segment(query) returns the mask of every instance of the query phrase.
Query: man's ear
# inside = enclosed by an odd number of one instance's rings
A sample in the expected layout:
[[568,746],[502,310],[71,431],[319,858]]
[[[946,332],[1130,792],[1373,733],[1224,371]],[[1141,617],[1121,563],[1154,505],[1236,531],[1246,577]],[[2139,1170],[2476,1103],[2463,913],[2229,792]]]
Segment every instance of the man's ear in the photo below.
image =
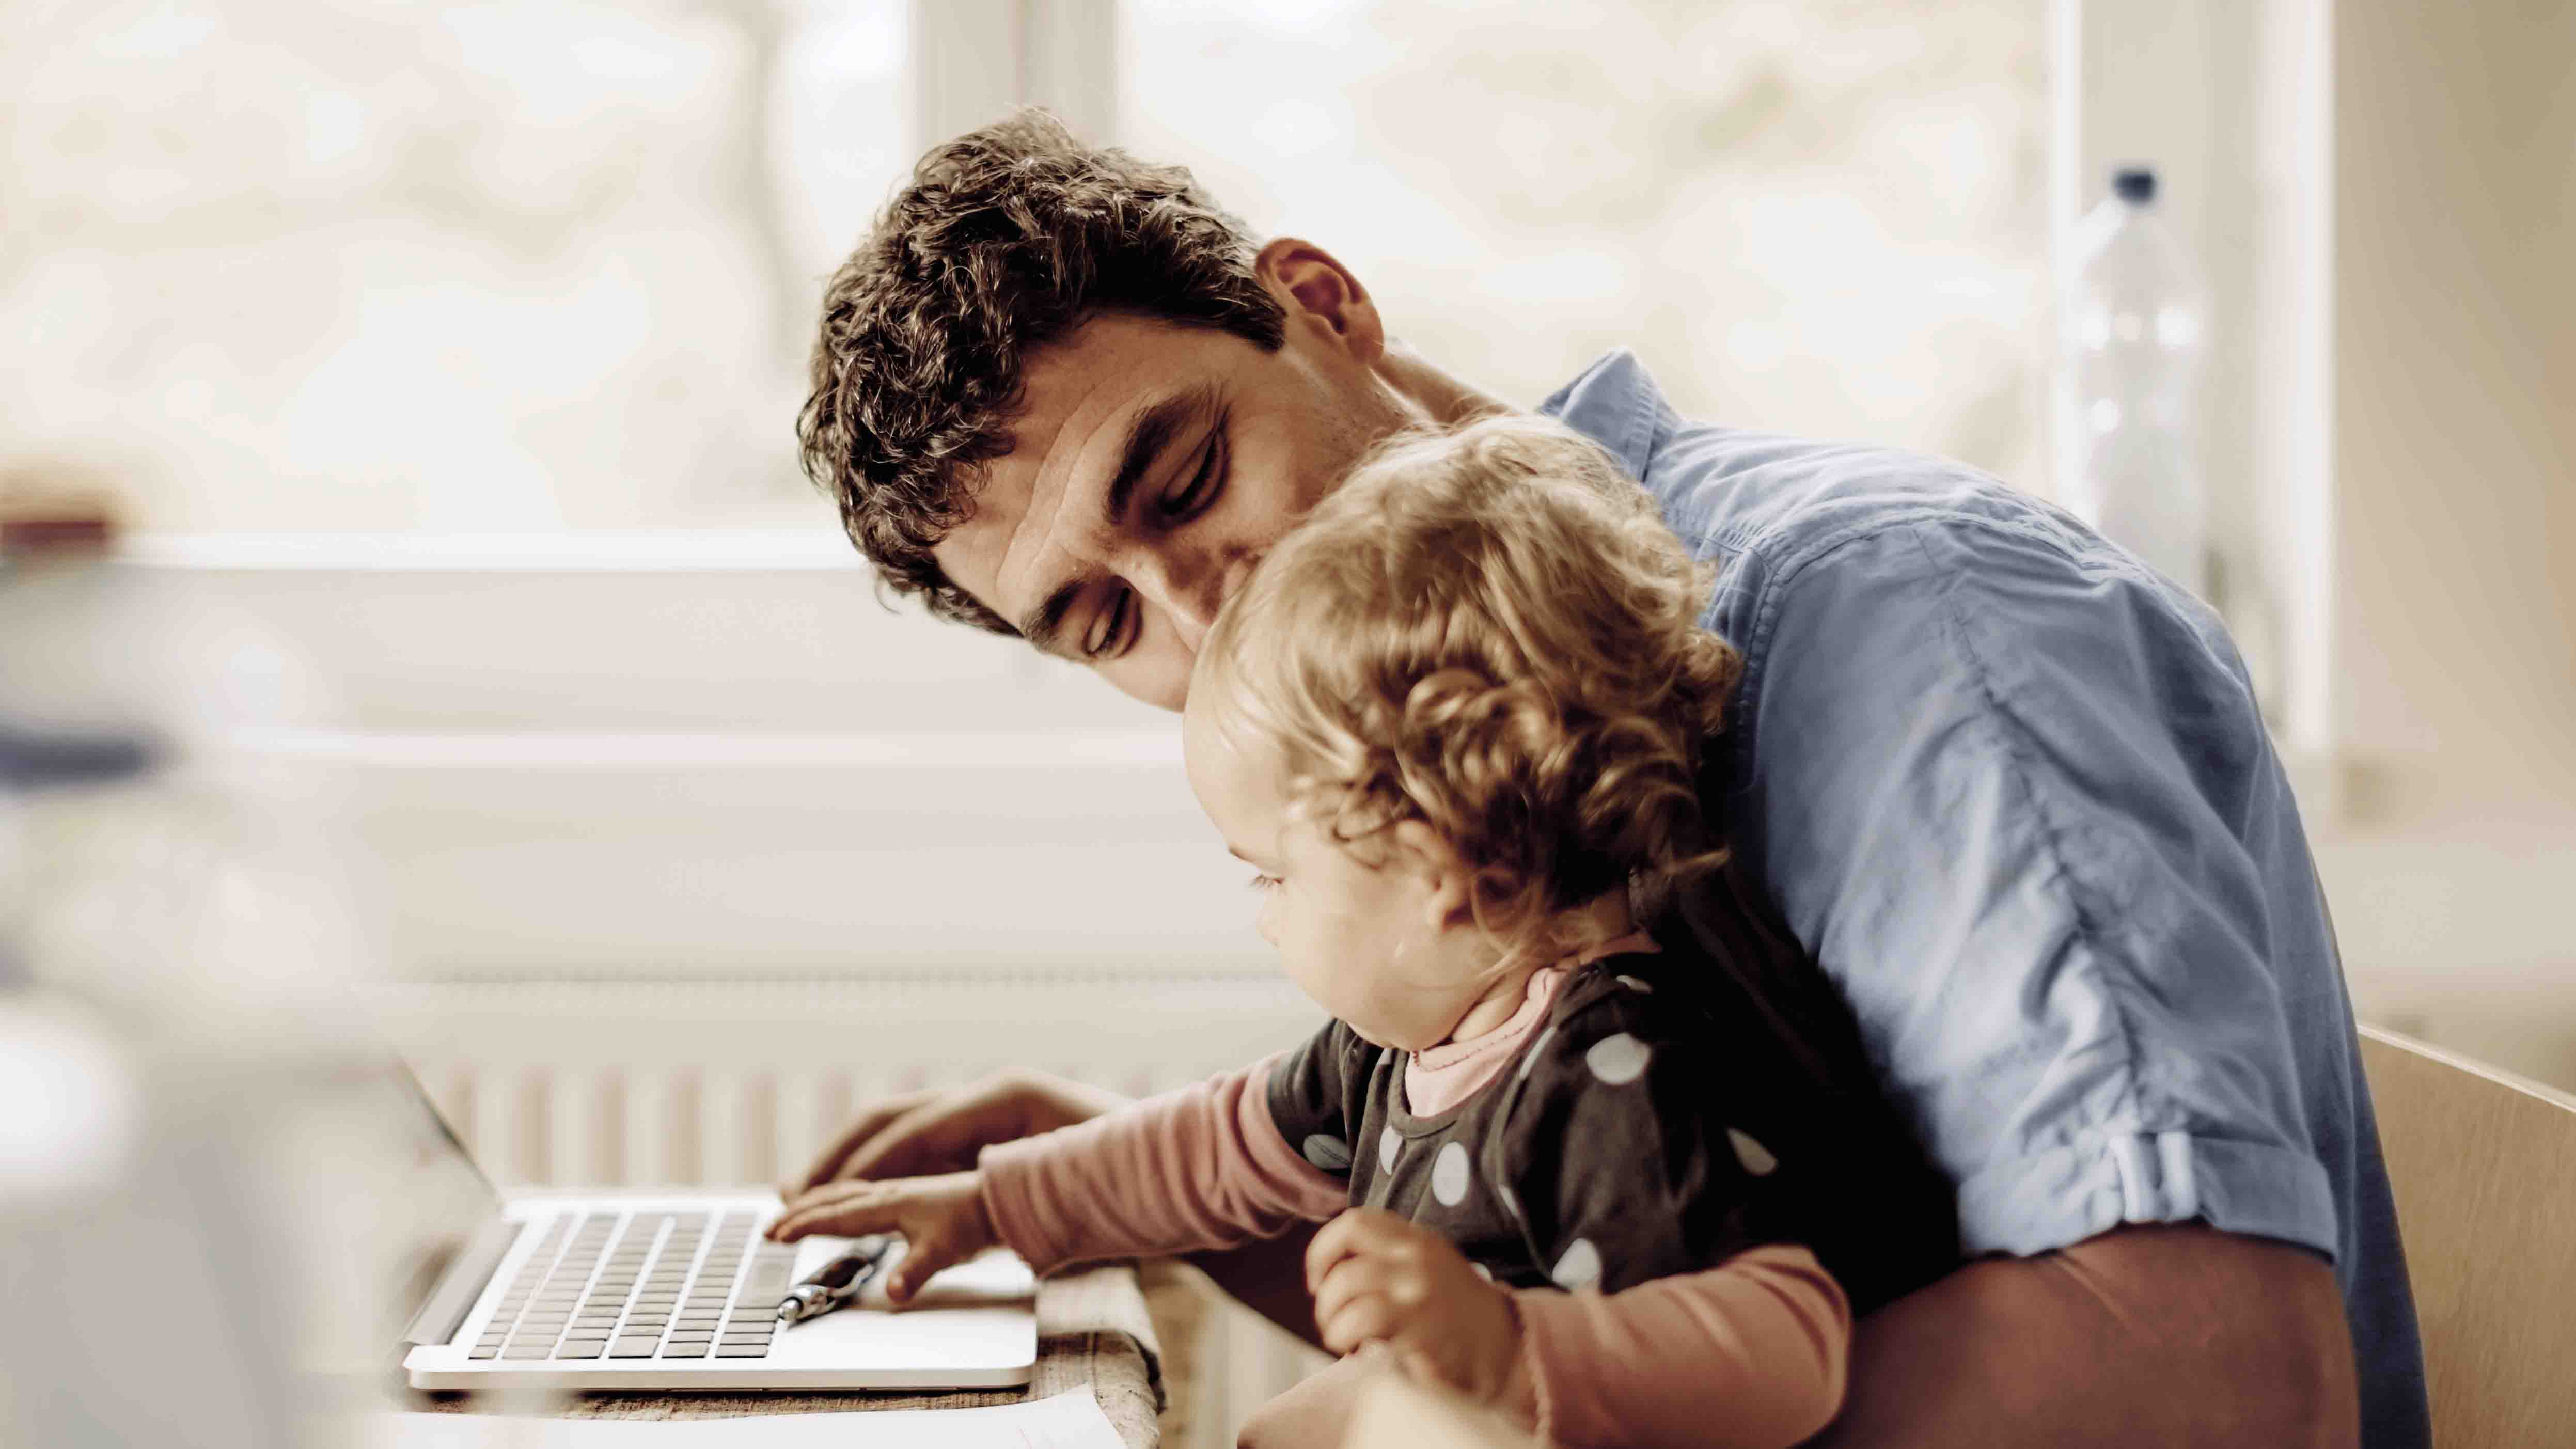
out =
[[1315,244],[1293,237],[1280,237],[1266,244],[1255,257],[1256,276],[1283,300],[1292,330],[1303,322],[1330,336],[1363,365],[1373,364],[1385,350],[1384,326],[1365,287],[1338,260]]
[[1421,820],[1407,819],[1391,827],[1397,862],[1405,869],[1415,873],[1424,885],[1422,922],[1434,931],[1473,923],[1474,872],[1445,839]]

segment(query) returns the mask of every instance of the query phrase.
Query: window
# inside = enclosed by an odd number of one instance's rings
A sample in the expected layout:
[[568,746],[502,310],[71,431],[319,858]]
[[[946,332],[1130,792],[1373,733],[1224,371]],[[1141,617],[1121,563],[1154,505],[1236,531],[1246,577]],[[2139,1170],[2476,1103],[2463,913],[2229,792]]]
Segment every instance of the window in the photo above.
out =
[[8,240],[0,245],[0,368],[14,383],[0,416],[0,470],[83,479],[120,495],[143,525],[178,529],[511,531],[745,525],[831,527],[794,465],[792,423],[818,284],[916,151],[904,81],[909,8],[902,0],[620,0],[619,4],[521,0],[465,6],[128,0],[22,14],[0,61],[10,190]]
[[1532,404],[1609,346],[1639,350],[1684,412],[1774,430],[1895,443],[1950,454],[2038,489],[2047,295],[2047,29],[2039,0],[1899,8],[1742,0],[1718,4],[1307,0],[1297,4],[1129,0],[1120,7],[1121,141],[1146,156],[1183,160],[1263,234],[1296,233],[1335,251],[1375,293],[1394,333],[1508,401]]

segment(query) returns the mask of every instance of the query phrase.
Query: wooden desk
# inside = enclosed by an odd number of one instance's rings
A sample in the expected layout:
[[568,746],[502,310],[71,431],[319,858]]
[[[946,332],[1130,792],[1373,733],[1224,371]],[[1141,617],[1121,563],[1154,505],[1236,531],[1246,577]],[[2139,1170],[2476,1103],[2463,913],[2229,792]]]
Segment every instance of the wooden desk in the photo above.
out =
[[[1026,1390],[931,1393],[647,1393],[583,1395],[565,1411],[569,1417],[644,1420],[735,1417],[776,1414],[963,1407],[1010,1403],[1089,1388],[1128,1449],[1158,1449],[1162,1385],[1159,1347],[1134,1268],[1117,1263],[1061,1274],[1040,1282],[1036,1306],[1039,1342],[1034,1378]],[[502,1411],[489,1396],[415,1394],[413,1407],[428,1411],[465,1413]]]

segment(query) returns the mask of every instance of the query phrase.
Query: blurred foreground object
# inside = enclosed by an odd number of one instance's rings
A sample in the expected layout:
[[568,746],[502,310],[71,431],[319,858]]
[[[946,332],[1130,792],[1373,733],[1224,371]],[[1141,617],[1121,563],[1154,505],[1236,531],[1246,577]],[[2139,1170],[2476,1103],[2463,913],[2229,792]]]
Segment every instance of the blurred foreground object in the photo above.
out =
[[1414,1382],[1391,1366],[1359,1388],[1350,1424],[1342,1442],[1343,1449],[1540,1449],[1539,1442],[1495,1412],[1446,1391]]
[[[307,776],[222,765],[221,736],[310,691],[225,688],[229,674],[155,664],[204,650],[204,620],[164,617],[134,571],[115,565],[112,514],[98,507],[29,509],[23,491],[0,493],[0,1065],[0,1433],[0,1444],[286,1446],[329,1442],[314,1416],[364,1380],[314,1378],[324,1344],[341,1363],[382,1373],[393,1363],[390,1315],[404,1205],[369,1200],[394,1144],[373,1143],[343,1128],[350,1081],[386,1066],[354,1004],[368,950],[333,870],[327,789]],[[219,667],[250,657],[273,683],[279,656],[242,639]]]
[[2158,175],[2150,168],[2131,165],[2112,174],[2113,194],[2083,219],[2076,236],[2078,260],[2064,306],[2063,366],[2072,374],[2074,416],[2063,421],[2073,430],[2077,466],[2068,486],[2068,503],[2085,521],[2197,596],[2208,599],[2209,502],[2196,413],[2198,376],[2204,349],[2206,293],[2191,259],[2156,214]]

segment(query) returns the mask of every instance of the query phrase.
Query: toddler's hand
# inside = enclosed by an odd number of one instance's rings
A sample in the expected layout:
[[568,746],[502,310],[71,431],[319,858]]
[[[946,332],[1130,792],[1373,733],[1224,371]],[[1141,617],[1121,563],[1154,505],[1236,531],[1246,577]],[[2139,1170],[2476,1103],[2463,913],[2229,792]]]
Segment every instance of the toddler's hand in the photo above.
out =
[[853,1237],[871,1233],[900,1232],[908,1248],[887,1286],[888,1298],[898,1305],[910,1301],[933,1274],[994,1246],[998,1238],[982,1200],[980,1172],[966,1171],[933,1176],[876,1181],[836,1182],[815,1187],[793,1198],[767,1232],[772,1239],[785,1243],[814,1232]]
[[1316,1300],[1318,1328],[1325,1348],[1344,1355],[1371,1341],[1384,1342],[1409,1374],[1446,1385],[1478,1402],[1495,1402],[1511,1388],[1521,1353],[1521,1328],[1508,1291],[1485,1280],[1449,1241],[1428,1230],[1379,1209],[1348,1210],[1325,1226],[1312,1241],[1306,1259],[1306,1281]]

